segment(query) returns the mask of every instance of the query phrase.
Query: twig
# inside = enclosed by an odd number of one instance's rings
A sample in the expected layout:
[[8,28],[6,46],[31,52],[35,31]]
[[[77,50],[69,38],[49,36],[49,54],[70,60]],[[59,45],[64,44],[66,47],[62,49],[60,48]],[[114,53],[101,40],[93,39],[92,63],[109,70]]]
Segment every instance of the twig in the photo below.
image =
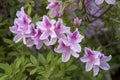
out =
[[104,46],[106,48],[112,45],[120,44],[120,40],[119,42],[112,42]]

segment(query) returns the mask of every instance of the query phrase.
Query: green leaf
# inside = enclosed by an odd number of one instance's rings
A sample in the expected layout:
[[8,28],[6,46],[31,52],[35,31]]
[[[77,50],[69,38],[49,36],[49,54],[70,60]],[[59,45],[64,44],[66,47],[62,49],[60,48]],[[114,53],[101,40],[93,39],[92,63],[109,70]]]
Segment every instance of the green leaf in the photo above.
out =
[[27,12],[30,17],[30,15],[32,10],[32,6],[29,4]]
[[7,0],[7,2],[8,2],[10,6],[14,6],[15,5],[15,1],[13,0]]
[[8,44],[13,44],[13,41],[9,39],[5,38],[4,37],[3,41]]
[[10,11],[10,16],[13,17],[14,17],[15,12],[15,8],[10,8],[9,13]]
[[83,4],[81,0],[79,3],[79,8],[82,9],[83,8]]
[[76,65],[72,65],[68,67],[66,71],[72,71],[78,68],[77,67]]
[[41,63],[44,65],[45,63],[46,65],[46,60],[44,56],[42,54],[38,54],[38,59],[40,62]]
[[48,54],[47,57],[47,61],[48,63],[54,58],[54,54],[52,49]]
[[38,62],[35,57],[31,55],[30,58],[31,62],[36,66],[38,66]]
[[66,2],[63,2],[61,10],[64,11],[64,10],[66,6]]
[[5,76],[0,77],[0,80],[7,80],[8,75],[3,75]]
[[36,73],[38,69],[36,68],[30,71],[30,75],[32,75]]
[[21,59],[17,59],[16,65],[16,69],[18,69],[19,68],[21,63]]
[[2,20],[2,14],[0,14],[0,23]]
[[27,67],[33,66],[33,64],[29,63],[24,66]]
[[0,27],[2,27],[2,26],[7,24],[8,22],[7,21],[9,20],[5,20],[1,22],[0,23]]
[[5,63],[0,63],[0,68],[6,71],[8,71],[10,67],[9,64]]

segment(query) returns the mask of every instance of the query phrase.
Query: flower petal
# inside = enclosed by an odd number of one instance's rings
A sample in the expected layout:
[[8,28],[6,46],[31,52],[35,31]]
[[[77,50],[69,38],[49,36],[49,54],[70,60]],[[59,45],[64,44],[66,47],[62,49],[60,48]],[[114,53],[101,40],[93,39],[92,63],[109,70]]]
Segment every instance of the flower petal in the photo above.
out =
[[79,54],[73,51],[71,52],[72,56],[73,56],[77,58],[79,57]]
[[104,62],[103,61],[100,65],[100,69],[101,68],[104,70],[109,70],[110,68],[109,64]]
[[98,66],[94,66],[93,70],[94,72],[94,74],[92,75],[96,76],[97,75],[99,71],[99,67]]
[[104,1],[105,0],[95,0],[95,3],[98,5],[102,4]]
[[77,52],[81,52],[81,46],[79,44],[75,44],[71,46],[71,50],[72,49]]
[[37,49],[40,49],[42,47],[43,43],[39,41],[37,45],[36,46]]
[[86,70],[87,72],[91,70],[93,66],[93,64],[89,62],[87,62],[86,65]]
[[49,41],[49,45],[54,45],[56,43],[57,39],[58,38],[51,38],[50,43]]
[[49,37],[49,33],[45,32],[43,32],[40,37],[41,40],[47,39]]
[[82,57],[79,59],[83,62],[88,62],[89,60],[89,59],[86,55]]
[[67,53],[63,53],[62,56],[62,60],[63,62],[67,62],[70,58],[70,53],[66,52]]
[[116,0],[104,0],[109,4],[115,4]]
[[12,33],[17,33],[18,32],[17,29],[18,29],[16,24],[15,26],[13,26],[9,28]]
[[17,43],[23,38],[22,34],[17,34],[14,38],[15,43]]

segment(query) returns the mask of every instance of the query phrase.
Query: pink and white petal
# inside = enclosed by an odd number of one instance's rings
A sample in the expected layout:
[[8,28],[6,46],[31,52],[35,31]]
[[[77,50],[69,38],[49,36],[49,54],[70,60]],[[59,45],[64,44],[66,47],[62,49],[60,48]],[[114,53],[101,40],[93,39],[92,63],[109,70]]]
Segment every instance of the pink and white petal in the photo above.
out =
[[97,5],[101,5],[104,1],[105,0],[95,0],[95,2]]
[[100,59],[98,58],[97,58],[93,61],[94,63],[94,65],[98,65],[99,67],[100,63]]
[[87,62],[86,65],[86,70],[87,72],[91,70],[93,68],[93,64],[91,62]]
[[39,29],[43,31],[48,30],[45,28],[45,24],[42,22],[39,21],[35,24],[37,25],[37,29]]
[[51,9],[55,8],[55,3],[52,3],[48,4],[49,5],[45,8],[47,9]]
[[25,15],[24,8],[25,7],[21,7],[21,10],[16,12],[16,16],[19,17],[23,17]]
[[51,35],[50,34],[51,38],[57,38],[57,36],[55,32],[55,31],[52,30]]
[[101,69],[105,70],[109,70],[110,68],[109,64],[104,62],[101,62],[100,67]]
[[86,55],[82,57],[81,56],[80,60],[85,63],[86,62],[90,61],[89,60],[89,59]]
[[58,48],[55,48],[54,51],[58,53],[62,53],[64,50],[64,48],[59,44]]
[[81,52],[81,46],[78,44],[73,44],[71,47],[71,49],[77,52]]
[[54,24],[56,23],[56,20],[51,20],[51,23]]
[[54,45],[56,43],[57,39],[58,38],[51,38],[50,43],[49,41],[49,45]]
[[55,10],[51,10],[49,14],[50,17],[52,18],[56,17],[57,13],[56,14]]
[[38,44],[36,44],[36,48],[39,49],[42,47],[43,43],[42,42],[38,42]]
[[13,26],[9,28],[12,33],[17,33],[18,31],[17,32],[17,27],[15,26]]
[[14,37],[13,41],[14,39],[15,43],[18,43],[23,37],[23,35],[22,34],[18,34]]
[[77,43],[81,42],[84,37],[85,36],[82,36],[79,32],[78,37],[76,41]]
[[62,40],[66,39],[66,36],[64,34],[57,34],[58,39],[64,39]]
[[76,58],[80,57],[79,56],[79,54],[73,51],[71,52],[72,56],[74,56]]
[[49,41],[50,40],[46,39],[42,41],[44,42],[43,43],[47,46],[49,46]]
[[50,28],[52,25],[50,22],[49,18],[45,15],[43,17],[43,21],[45,24],[46,28]]
[[98,74],[99,70],[99,66],[94,66],[93,70],[94,72],[94,74],[92,75],[96,76]]
[[55,0],[48,0],[48,2],[55,2]]
[[92,50],[86,47],[85,46],[85,51],[86,55],[93,55],[94,54]]
[[96,58],[97,58],[102,54],[98,51],[93,51],[95,59]]
[[49,33],[45,32],[43,32],[40,37],[40,40],[44,40],[48,38],[49,37]]
[[107,55],[104,59],[104,61],[109,61],[113,58],[112,57],[110,54],[108,57]]
[[116,0],[104,0],[109,4],[115,4]]
[[62,54],[62,60],[63,62],[67,62],[70,58],[71,54],[67,52],[66,52]]
[[62,33],[66,33],[70,31],[70,27],[62,27]]

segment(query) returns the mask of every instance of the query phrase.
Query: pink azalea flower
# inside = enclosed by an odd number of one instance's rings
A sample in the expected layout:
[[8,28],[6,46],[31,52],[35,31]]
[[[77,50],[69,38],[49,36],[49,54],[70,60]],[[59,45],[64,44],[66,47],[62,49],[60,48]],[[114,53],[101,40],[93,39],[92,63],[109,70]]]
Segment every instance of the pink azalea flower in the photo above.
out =
[[81,58],[79,59],[83,62],[86,62],[86,71],[90,71],[93,67],[95,65],[100,65],[100,61],[99,57],[100,53],[95,51],[90,50],[92,49],[86,48],[85,49],[85,55]]
[[61,1],[49,0],[47,1],[51,3],[46,7],[46,9],[50,9],[50,14],[49,14],[51,18],[53,18],[57,16],[58,17],[62,16],[63,14],[62,9],[61,11],[62,3]]
[[100,68],[104,70],[109,70],[110,68],[109,64],[107,62],[111,60],[112,56],[111,55],[109,56],[105,56],[105,55],[101,53],[100,57],[99,55],[100,61],[100,65],[98,66],[99,65],[95,65],[93,69],[94,69],[94,75],[95,77],[98,73],[99,71],[99,67]]
[[67,38],[65,39],[61,39],[63,38],[59,39],[59,44],[58,48],[55,49],[56,52],[61,53],[62,53],[62,60],[63,62],[67,62],[70,58],[71,55],[77,58],[80,56],[76,53],[82,52],[81,51],[81,46],[79,45],[79,41],[80,43],[83,38],[83,36],[79,34],[78,29],[77,29],[72,33],[69,31],[67,34]]
[[77,17],[75,18],[74,19],[74,24],[77,28],[78,27],[81,25],[82,19],[80,19]]
[[68,41],[71,46],[71,48],[77,52],[81,52],[81,46],[79,44],[82,40],[84,37],[85,36],[82,36],[79,32],[77,28],[72,34],[69,30],[69,32],[67,34]]
[[87,48],[85,48],[85,55],[79,59],[83,62],[86,63],[86,70],[87,72],[91,70],[93,67],[94,75],[95,77],[97,75],[99,71],[99,66],[101,69],[108,70],[109,70],[110,67],[108,63],[105,63],[111,59],[111,56],[107,57],[108,56],[103,56],[105,55],[97,51],[92,51],[91,49]]
[[42,32],[41,36],[40,37],[41,40],[44,40],[49,39],[50,36],[50,40],[48,45],[52,45],[55,44],[56,40],[57,40],[57,36],[54,30],[55,26],[54,25],[56,21],[54,20],[48,20],[50,19],[46,16],[43,16],[43,21],[42,22],[40,21],[36,23],[38,30],[39,28]]
[[116,0],[95,0],[95,3],[99,5],[103,3],[104,1],[108,4],[115,4]]
[[26,38],[31,36],[32,34],[31,29],[34,28],[34,24],[31,23],[31,20],[24,11],[24,10],[23,6],[19,12],[18,10],[16,14],[18,18],[17,17],[14,21],[14,26],[10,27],[10,31],[16,34],[17,34],[14,38],[14,40],[17,44],[22,38],[25,45],[26,43]]
[[100,16],[102,14],[103,10],[102,10],[100,5],[96,5],[94,1],[90,0],[85,0],[84,3],[87,13],[94,16]]
[[26,46],[27,45],[29,47],[35,45],[36,45],[36,48],[39,49],[42,47],[42,46],[44,42],[47,46],[48,42],[47,38],[46,40],[40,40],[40,37],[42,33],[40,29],[36,29],[35,32],[36,33],[32,36],[31,37],[27,42]]
[[67,37],[63,34],[66,33],[71,29],[69,27],[65,27],[63,24],[62,19],[58,19],[58,21],[56,23],[55,29],[54,29],[57,36],[59,38],[65,39]]
[[59,45],[57,49],[56,47],[55,50],[57,53],[62,53],[62,60],[63,62],[67,62],[70,58],[71,55],[77,58],[80,56],[72,49],[71,48],[67,40],[60,39],[59,41]]

